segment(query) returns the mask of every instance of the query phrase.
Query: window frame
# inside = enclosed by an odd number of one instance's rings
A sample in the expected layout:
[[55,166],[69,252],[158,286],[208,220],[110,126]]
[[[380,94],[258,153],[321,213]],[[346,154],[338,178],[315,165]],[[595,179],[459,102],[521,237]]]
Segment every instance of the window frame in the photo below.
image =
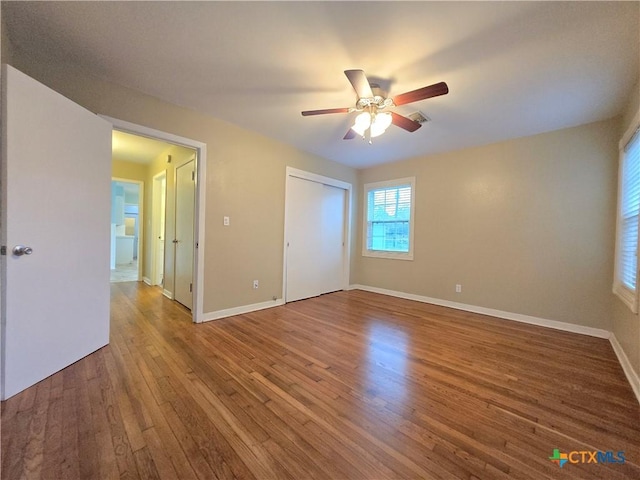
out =
[[[415,219],[415,177],[405,177],[405,178],[369,183],[364,184],[363,207],[363,229],[362,256],[368,257],[394,259],[401,260],[414,260],[414,241]],[[399,252],[383,250],[370,250],[368,247],[368,196],[370,191],[386,188],[402,187],[408,185],[411,189],[410,213],[409,224],[409,247],[408,252]]]
[[[622,251],[622,244],[623,218],[622,214],[623,186],[624,180],[623,176],[626,157],[625,149],[634,140],[640,143],[640,109],[636,114],[630,126],[622,137],[619,143],[618,186],[618,194],[616,214],[616,232],[615,245],[613,291],[632,312],[638,314],[639,294],[638,283],[640,279],[639,271],[638,254],[636,257],[636,284],[634,289],[629,288],[623,281],[620,267]],[[636,252],[640,247],[640,227],[639,229],[639,238],[636,238]],[[640,223],[640,213],[638,219]]]

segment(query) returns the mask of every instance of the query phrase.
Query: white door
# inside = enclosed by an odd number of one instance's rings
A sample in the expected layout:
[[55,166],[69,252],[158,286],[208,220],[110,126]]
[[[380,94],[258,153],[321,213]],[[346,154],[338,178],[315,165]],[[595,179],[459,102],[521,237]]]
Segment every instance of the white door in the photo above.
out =
[[176,218],[175,225],[176,231],[175,240],[175,280],[174,299],[188,308],[192,309],[192,293],[194,250],[194,221],[195,199],[195,161],[192,160],[176,168]]
[[285,299],[289,302],[323,294],[344,288],[345,195],[345,190],[320,183],[291,176],[287,186],[287,245],[286,290]]
[[322,244],[321,254],[322,262],[318,262],[319,275],[322,280],[322,293],[334,292],[344,288],[345,222],[345,212],[346,190],[328,185],[323,185],[322,206],[322,216],[318,226]]
[[[2,399],[8,398],[109,343],[109,329],[111,124],[9,66],[3,66],[3,102],[6,114],[3,120],[2,197],[2,245],[6,246],[6,256],[2,257],[3,280],[2,299],[2,330],[4,347],[2,357]],[[25,255],[14,255],[11,250],[20,245],[30,248]]]
[[154,268],[152,278],[152,285],[163,285],[164,269],[165,239],[165,225],[166,203],[166,173],[162,172],[154,176],[153,190],[152,193],[153,212],[154,238],[153,256],[152,260]]

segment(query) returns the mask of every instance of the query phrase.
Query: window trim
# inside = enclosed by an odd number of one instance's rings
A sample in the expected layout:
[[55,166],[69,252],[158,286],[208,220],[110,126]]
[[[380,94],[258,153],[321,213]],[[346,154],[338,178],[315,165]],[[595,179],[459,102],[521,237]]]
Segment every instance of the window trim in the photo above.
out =
[[[638,282],[640,279],[640,275],[636,274],[636,288],[633,290],[626,286],[622,280],[619,267],[619,255],[621,255],[621,248],[622,216],[621,212],[622,202],[622,185],[623,165],[626,147],[636,134],[640,135],[640,110],[638,110],[629,127],[622,137],[619,143],[618,182],[618,188],[616,216],[616,227],[613,286],[612,290],[633,313],[638,314],[639,294]],[[636,272],[639,271],[640,263],[636,265]],[[640,250],[640,238],[637,245]],[[640,260],[640,255],[637,256]]]
[[[382,258],[402,260],[408,260],[410,261],[414,259],[414,241],[415,219],[415,177],[405,177],[405,178],[369,183],[364,184],[363,205],[362,256],[367,257]],[[367,247],[368,217],[368,193],[372,190],[383,188],[398,187],[404,185],[411,185],[411,209],[409,223],[409,252],[395,252],[376,250],[369,250]]]

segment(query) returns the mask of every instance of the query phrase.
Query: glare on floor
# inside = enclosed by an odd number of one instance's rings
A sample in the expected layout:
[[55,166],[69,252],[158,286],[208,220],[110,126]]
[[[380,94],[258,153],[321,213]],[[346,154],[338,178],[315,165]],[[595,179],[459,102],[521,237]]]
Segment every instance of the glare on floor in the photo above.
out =
[[110,280],[112,283],[117,282],[123,282],[138,281],[138,265],[136,260],[132,262],[127,264],[117,264],[115,269],[111,269],[111,276]]

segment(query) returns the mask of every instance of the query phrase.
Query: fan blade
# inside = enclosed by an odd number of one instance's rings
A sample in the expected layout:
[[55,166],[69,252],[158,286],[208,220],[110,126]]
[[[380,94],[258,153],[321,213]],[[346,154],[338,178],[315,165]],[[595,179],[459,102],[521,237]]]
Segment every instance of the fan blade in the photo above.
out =
[[363,70],[345,70],[344,72],[359,98],[372,98],[373,94],[368,80]]
[[332,109],[325,109],[319,110],[303,111],[301,112],[302,116],[307,116],[327,114],[342,113],[348,113],[353,109],[349,108],[336,108]]
[[346,134],[343,138],[345,140],[347,140],[355,138],[358,134],[354,130],[350,128]]
[[410,132],[414,132],[422,126],[421,124],[401,115],[394,113],[396,112],[391,112],[392,118],[392,122],[393,124]]
[[392,99],[394,104],[398,106],[446,94],[449,92],[448,86],[444,81],[439,83],[435,84],[399,95]]

